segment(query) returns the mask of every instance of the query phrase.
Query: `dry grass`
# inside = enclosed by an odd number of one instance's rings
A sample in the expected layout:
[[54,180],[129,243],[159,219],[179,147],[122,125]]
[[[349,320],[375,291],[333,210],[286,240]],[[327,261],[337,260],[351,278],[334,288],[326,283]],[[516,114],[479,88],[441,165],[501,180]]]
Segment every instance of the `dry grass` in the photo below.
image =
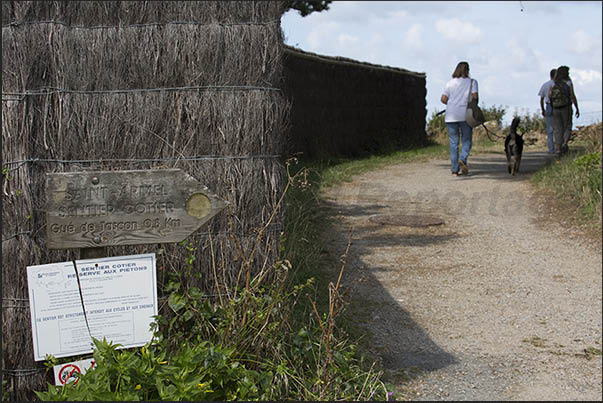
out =
[[[50,250],[46,248],[45,173],[72,171],[181,168],[231,204],[228,211],[217,216],[189,239],[195,246],[194,274],[189,281],[209,290],[214,284],[214,266],[226,289],[236,286],[242,261],[235,257],[255,250],[250,268],[257,273],[274,263],[278,253],[282,211],[275,216],[271,228],[257,235],[276,207],[284,187],[283,168],[278,155],[283,153],[289,105],[280,90],[282,75],[282,35],[279,22],[284,6],[279,2],[40,2],[2,2],[2,27],[3,93],[2,114],[3,206],[2,211],[3,297],[21,302],[4,307],[3,335],[5,343],[3,369],[41,368],[33,360],[25,266],[79,259],[79,250]],[[134,247],[112,247],[107,250],[108,257],[163,250],[162,265],[178,271],[183,261],[177,245],[147,245]],[[11,398],[24,401],[45,380],[42,373],[32,375],[10,377]],[[254,86],[246,89],[181,88],[207,86]],[[57,87],[62,91],[25,95],[21,94]],[[186,159],[198,155],[216,156],[209,159]],[[31,161],[23,164],[9,163],[24,160]]]

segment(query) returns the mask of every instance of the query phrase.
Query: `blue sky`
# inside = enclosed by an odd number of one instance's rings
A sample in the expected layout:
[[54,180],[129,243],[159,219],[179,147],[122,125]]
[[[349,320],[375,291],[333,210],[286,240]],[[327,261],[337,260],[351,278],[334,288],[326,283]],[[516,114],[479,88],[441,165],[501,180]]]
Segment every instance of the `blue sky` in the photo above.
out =
[[602,1],[332,1],[329,10],[302,17],[294,10],[288,11],[281,21],[286,44],[311,52],[331,56],[342,56],[365,62],[407,69],[425,73],[427,78],[427,100],[428,118],[433,112],[444,109],[439,98],[457,63],[464,60],[469,62],[472,76],[478,80],[480,88],[480,105],[506,107],[505,124],[509,123],[515,111],[522,115],[540,112],[538,89],[548,79],[550,69],[563,65],[570,66],[570,76],[573,80],[582,116],[574,121],[574,126],[583,125],[602,120]]

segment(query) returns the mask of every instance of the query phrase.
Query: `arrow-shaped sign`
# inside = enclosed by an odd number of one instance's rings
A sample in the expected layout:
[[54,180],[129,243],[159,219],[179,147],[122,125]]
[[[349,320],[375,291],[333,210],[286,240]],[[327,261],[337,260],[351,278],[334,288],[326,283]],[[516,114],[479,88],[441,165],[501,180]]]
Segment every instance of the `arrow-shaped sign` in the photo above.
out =
[[59,173],[47,174],[47,192],[48,196],[47,221],[48,247],[52,249],[73,248],[84,248],[134,244],[180,242],[223,209],[227,203],[216,196],[189,175],[179,169],[160,169],[155,170],[104,171]]

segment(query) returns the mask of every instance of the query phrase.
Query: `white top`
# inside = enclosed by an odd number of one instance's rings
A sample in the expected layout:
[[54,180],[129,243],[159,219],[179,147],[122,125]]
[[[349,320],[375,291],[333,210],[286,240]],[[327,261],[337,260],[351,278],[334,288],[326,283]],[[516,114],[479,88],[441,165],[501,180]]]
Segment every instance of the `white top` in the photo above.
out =
[[537,96],[544,97],[544,102],[546,103],[550,103],[550,101],[549,94],[551,89],[554,84],[554,82],[552,79],[542,84]]
[[473,83],[471,90],[472,93],[478,93],[478,85],[477,80],[469,78],[453,78],[447,83],[443,93],[448,99],[446,106],[445,122],[458,122],[466,120],[466,112],[469,96],[470,85]]

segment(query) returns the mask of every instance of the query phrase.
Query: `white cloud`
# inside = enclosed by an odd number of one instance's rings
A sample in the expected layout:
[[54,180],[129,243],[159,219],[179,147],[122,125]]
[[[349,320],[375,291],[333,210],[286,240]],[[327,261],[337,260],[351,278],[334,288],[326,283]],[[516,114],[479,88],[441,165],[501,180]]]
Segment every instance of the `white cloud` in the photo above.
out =
[[378,33],[372,33],[369,42],[368,42],[370,46],[377,46],[381,45],[384,41],[384,36],[377,32]]
[[585,120],[588,113],[601,110],[602,67],[601,46],[601,2],[532,2],[523,0],[523,13],[518,2],[412,1],[334,1],[328,11],[301,17],[288,12],[283,19],[283,29],[292,44],[298,43],[301,49],[325,55],[338,56],[426,73],[428,111],[439,110],[443,107],[439,100],[443,86],[448,81],[457,61],[467,60],[471,67],[471,74],[480,82],[480,101],[487,105],[502,105],[508,107],[508,115],[512,115],[513,108],[526,108],[539,111],[538,89],[548,78],[550,69],[564,64],[571,67],[570,74],[577,88],[582,116],[578,122]]
[[307,41],[309,45],[311,52],[322,48],[328,40],[329,38],[333,38],[335,34],[338,30],[340,26],[340,24],[332,22],[324,22],[313,26],[311,30],[307,36]]
[[423,39],[422,41],[423,28],[421,24],[415,23],[408,29],[405,35],[404,40],[404,45],[408,48],[415,49],[419,49],[423,47]]
[[474,43],[479,41],[482,36],[482,32],[478,27],[468,22],[464,23],[455,18],[453,19],[441,19],[436,22],[436,30],[440,33],[447,39],[453,41],[467,43]]
[[520,76],[524,73],[533,71],[538,69],[539,64],[539,60],[533,50],[525,44],[521,44],[515,39],[514,39],[507,42],[507,47],[509,51],[508,58],[505,63]]
[[346,34],[339,34],[337,40],[338,47],[347,48],[354,46],[358,43],[359,39],[358,37]]
[[601,72],[593,70],[587,70],[571,69],[570,74],[574,82],[575,82],[579,85],[586,85],[598,81],[599,85],[602,80],[602,76]]
[[408,16],[408,12],[404,10],[397,10],[393,11],[387,11],[371,15],[370,22],[380,25],[394,25],[402,23]]
[[585,54],[589,53],[594,50],[596,45],[596,41],[594,37],[585,32],[584,30],[580,29],[572,34],[567,46],[570,51],[579,54]]
[[405,18],[409,15],[407,11],[405,10],[400,10],[396,11],[393,11],[388,13],[388,17],[389,17],[394,20],[397,21],[401,19]]

